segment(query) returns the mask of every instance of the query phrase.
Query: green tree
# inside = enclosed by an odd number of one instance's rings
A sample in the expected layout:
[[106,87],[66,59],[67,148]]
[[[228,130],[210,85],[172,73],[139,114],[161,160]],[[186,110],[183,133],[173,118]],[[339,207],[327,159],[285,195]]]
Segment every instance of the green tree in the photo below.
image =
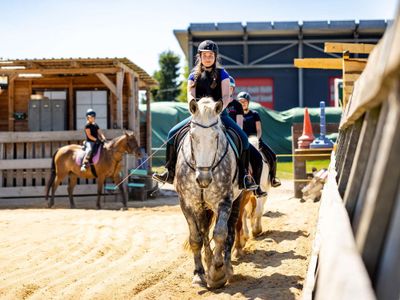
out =
[[187,60],[184,69],[183,80],[180,86],[180,92],[178,97],[178,101],[181,102],[187,102],[187,79],[189,76],[189,70],[188,63]]
[[154,72],[153,76],[159,83],[159,87],[152,90],[153,97],[154,101],[176,101],[177,96],[180,92],[180,82],[178,82],[179,72],[179,67],[180,57],[173,52],[168,50],[161,53],[159,57],[159,64],[160,70]]

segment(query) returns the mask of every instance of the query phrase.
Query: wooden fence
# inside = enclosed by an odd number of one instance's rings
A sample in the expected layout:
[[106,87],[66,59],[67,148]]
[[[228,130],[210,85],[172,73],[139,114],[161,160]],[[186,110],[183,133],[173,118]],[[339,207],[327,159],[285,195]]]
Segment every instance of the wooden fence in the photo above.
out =
[[339,135],[336,152],[332,152],[332,158],[329,170],[329,179],[323,190],[317,233],[313,251],[313,257],[304,291],[304,299],[309,299],[313,296],[318,299],[399,299],[400,293],[400,19],[398,14],[396,20],[370,55],[365,69],[355,84],[350,101],[344,110],[339,130]]
[[[51,161],[53,153],[60,147],[66,145],[76,143],[81,144],[84,138],[83,131],[57,131],[53,132],[0,132],[0,198],[11,197],[43,196],[45,185],[50,175],[51,169]],[[75,194],[91,194],[96,193],[95,180],[84,180],[80,179],[75,190]],[[122,130],[105,130],[105,136],[110,139],[122,134]],[[67,177],[57,191],[57,195],[67,195],[66,185],[68,178]]]

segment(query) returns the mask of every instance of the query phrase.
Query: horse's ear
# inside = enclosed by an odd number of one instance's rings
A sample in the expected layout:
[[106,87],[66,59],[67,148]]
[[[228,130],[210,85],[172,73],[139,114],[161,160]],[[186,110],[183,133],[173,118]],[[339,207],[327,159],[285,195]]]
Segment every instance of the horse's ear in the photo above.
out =
[[223,104],[222,100],[220,100],[216,102],[215,106],[215,110],[216,114],[220,114],[222,112],[223,108]]
[[198,111],[198,105],[195,99],[192,99],[189,103],[189,109],[192,115],[195,115]]

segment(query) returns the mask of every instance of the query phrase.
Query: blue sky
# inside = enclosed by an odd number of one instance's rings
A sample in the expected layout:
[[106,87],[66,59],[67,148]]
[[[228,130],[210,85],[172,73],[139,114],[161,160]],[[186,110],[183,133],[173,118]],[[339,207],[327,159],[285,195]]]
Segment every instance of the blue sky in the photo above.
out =
[[205,22],[226,22],[271,21],[351,20],[370,19],[392,19],[398,6],[397,0],[281,0],[256,0],[202,1],[154,0],[144,1],[122,0],[12,0],[0,0],[0,58],[38,58],[83,57],[127,57],[151,74],[158,68],[158,56],[162,51],[171,50],[183,58],[183,53],[173,33],[173,29],[186,29],[190,23]]

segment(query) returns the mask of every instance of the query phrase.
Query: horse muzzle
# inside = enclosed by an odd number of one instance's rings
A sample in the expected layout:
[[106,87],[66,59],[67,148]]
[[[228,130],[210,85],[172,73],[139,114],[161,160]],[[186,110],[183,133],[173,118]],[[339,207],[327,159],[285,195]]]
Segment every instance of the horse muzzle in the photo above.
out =
[[212,173],[210,168],[208,167],[200,167],[196,168],[196,181],[198,184],[200,188],[207,188],[212,181]]

